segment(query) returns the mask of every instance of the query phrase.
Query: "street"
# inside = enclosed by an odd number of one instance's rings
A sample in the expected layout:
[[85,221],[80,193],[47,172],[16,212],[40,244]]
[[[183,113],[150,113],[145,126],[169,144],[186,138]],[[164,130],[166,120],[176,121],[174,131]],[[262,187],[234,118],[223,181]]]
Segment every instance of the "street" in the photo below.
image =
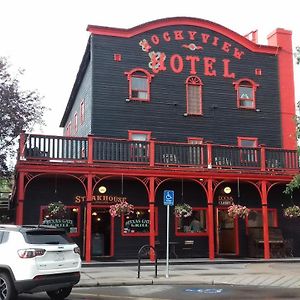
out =
[[[135,300],[165,299],[180,300],[184,299],[188,300],[201,299],[241,299],[245,300],[250,299],[266,299],[270,300],[277,299],[300,299],[300,289],[286,289],[278,288],[231,286],[227,285],[205,285],[201,284],[197,285],[186,285],[158,285],[136,286],[120,286],[102,287],[80,288],[74,288],[71,295],[66,299],[71,300],[87,300],[100,299],[105,300],[122,299]],[[40,293],[32,295],[20,295],[18,300],[45,300],[50,298],[44,293]]]

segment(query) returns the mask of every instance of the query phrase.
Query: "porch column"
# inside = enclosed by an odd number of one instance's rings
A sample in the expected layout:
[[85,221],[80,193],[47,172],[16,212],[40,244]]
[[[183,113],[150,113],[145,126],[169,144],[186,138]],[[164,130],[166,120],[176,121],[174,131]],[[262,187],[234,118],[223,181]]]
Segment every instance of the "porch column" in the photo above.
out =
[[[150,233],[149,242],[150,246],[154,247],[155,249],[155,177],[150,177],[149,186],[149,200],[150,220]],[[153,261],[155,260],[155,256],[152,250],[150,253],[150,260]]]
[[90,174],[88,174],[87,181],[87,189],[86,208],[86,229],[85,227],[86,232],[85,247],[85,258],[86,262],[90,262],[91,260],[91,220],[92,208],[91,210],[92,198],[93,191],[92,182],[93,176]]
[[207,193],[208,211],[208,227],[209,247],[209,259],[214,260],[215,256],[214,237],[214,226],[213,217],[214,213],[213,202],[213,188],[212,179],[208,179],[208,189]]
[[269,235],[268,214],[267,199],[267,183],[266,181],[262,181],[262,189],[261,187],[262,193],[262,200],[261,198],[262,204],[262,208],[263,226],[264,246],[264,257],[265,259],[269,259],[270,258],[270,254]]
[[24,207],[23,209],[24,203],[24,197],[25,193],[24,180],[25,174],[24,172],[20,172],[19,174],[18,183],[18,189],[17,200],[16,219],[16,224],[18,225],[22,225],[23,223],[23,213]]

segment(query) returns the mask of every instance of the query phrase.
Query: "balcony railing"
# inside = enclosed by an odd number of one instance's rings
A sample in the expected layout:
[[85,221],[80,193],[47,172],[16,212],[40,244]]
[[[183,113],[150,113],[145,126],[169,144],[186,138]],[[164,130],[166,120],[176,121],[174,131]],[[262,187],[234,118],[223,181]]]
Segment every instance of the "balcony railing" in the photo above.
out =
[[70,137],[21,134],[20,139],[20,143],[19,160],[42,160],[52,162],[84,162],[89,164],[106,163],[122,163],[147,165],[151,167],[159,166],[170,167],[180,167],[236,169],[255,169],[263,171],[270,170],[295,170],[299,168],[299,160],[297,150],[287,150],[276,148],[268,148],[263,146],[257,147],[242,147],[225,145],[207,144],[197,144],[164,142],[152,140],[150,141],[133,141],[122,139],[105,138],[92,136],[84,137]]

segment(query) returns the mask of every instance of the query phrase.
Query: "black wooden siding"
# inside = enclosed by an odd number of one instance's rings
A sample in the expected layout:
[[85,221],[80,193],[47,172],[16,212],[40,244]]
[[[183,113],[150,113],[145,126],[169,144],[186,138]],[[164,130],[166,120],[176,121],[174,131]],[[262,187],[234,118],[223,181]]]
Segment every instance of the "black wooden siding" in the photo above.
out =
[[[215,143],[236,144],[238,136],[258,137],[259,143],[263,143],[269,146],[281,147],[281,133],[279,92],[277,72],[277,58],[273,55],[253,53],[239,44],[219,34],[209,30],[192,26],[171,26],[147,32],[134,37],[130,39],[104,36],[93,36],[91,43],[93,67],[93,98],[92,133],[96,135],[127,138],[127,130],[147,130],[152,131],[152,136],[159,140],[180,141],[186,141],[189,136],[202,137]],[[204,45],[203,51],[199,52],[191,51],[180,47],[184,43],[188,44],[190,40],[180,41],[172,41],[168,43],[163,41],[151,50],[166,52],[168,57],[175,53],[180,54],[183,58],[187,55],[193,55],[213,57],[217,59],[216,67],[217,77],[204,76],[201,60],[198,75],[203,83],[203,116],[184,116],[186,109],[185,80],[190,75],[188,66],[179,74],[173,73],[167,65],[167,71],[161,72],[152,79],[151,86],[151,103],[146,103],[134,101],[128,102],[124,101],[128,96],[128,80],[124,72],[137,68],[142,68],[151,71],[148,67],[149,60],[148,53],[142,51],[139,45],[139,41],[145,38],[149,41],[152,34],[160,35],[166,31],[172,32],[174,30],[192,30],[205,33],[219,37],[220,43],[224,41],[232,43],[232,50],[235,46],[246,53],[240,61],[221,50],[221,46],[216,47],[209,44]],[[236,92],[232,81],[247,77],[259,84],[256,95],[256,107],[261,111],[236,109]],[[235,79],[224,79],[221,64],[223,58],[231,59],[230,69],[237,75]],[[114,61],[112,56],[116,53],[122,54],[122,61],[118,62]],[[262,69],[262,76],[256,76],[254,72],[256,68]]]
[[[80,86],[73,106],[69,115],[68,120],[64,128],[64,134],[66,134],[66,128],[71,120],[71,124],[72,122],[71,129],[71,136],[87,136],[91,131],[91,124],[92,102],[92,69],[91,62],[87,68]],[[85,103],[85,120],[81,125],[80,116],[80,105],[83,99]],[[74,131],[74,114],[77,112],[78,118],[78,130],[76,134]]]

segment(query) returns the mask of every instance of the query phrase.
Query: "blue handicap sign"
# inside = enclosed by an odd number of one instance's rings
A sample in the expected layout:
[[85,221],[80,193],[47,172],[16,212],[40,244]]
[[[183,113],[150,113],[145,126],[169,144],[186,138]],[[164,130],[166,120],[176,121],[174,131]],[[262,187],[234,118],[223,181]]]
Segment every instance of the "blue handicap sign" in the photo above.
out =
[[168,205],[173,206],[174,204],[174,191],[172,190],[164,190],[164,205]]

